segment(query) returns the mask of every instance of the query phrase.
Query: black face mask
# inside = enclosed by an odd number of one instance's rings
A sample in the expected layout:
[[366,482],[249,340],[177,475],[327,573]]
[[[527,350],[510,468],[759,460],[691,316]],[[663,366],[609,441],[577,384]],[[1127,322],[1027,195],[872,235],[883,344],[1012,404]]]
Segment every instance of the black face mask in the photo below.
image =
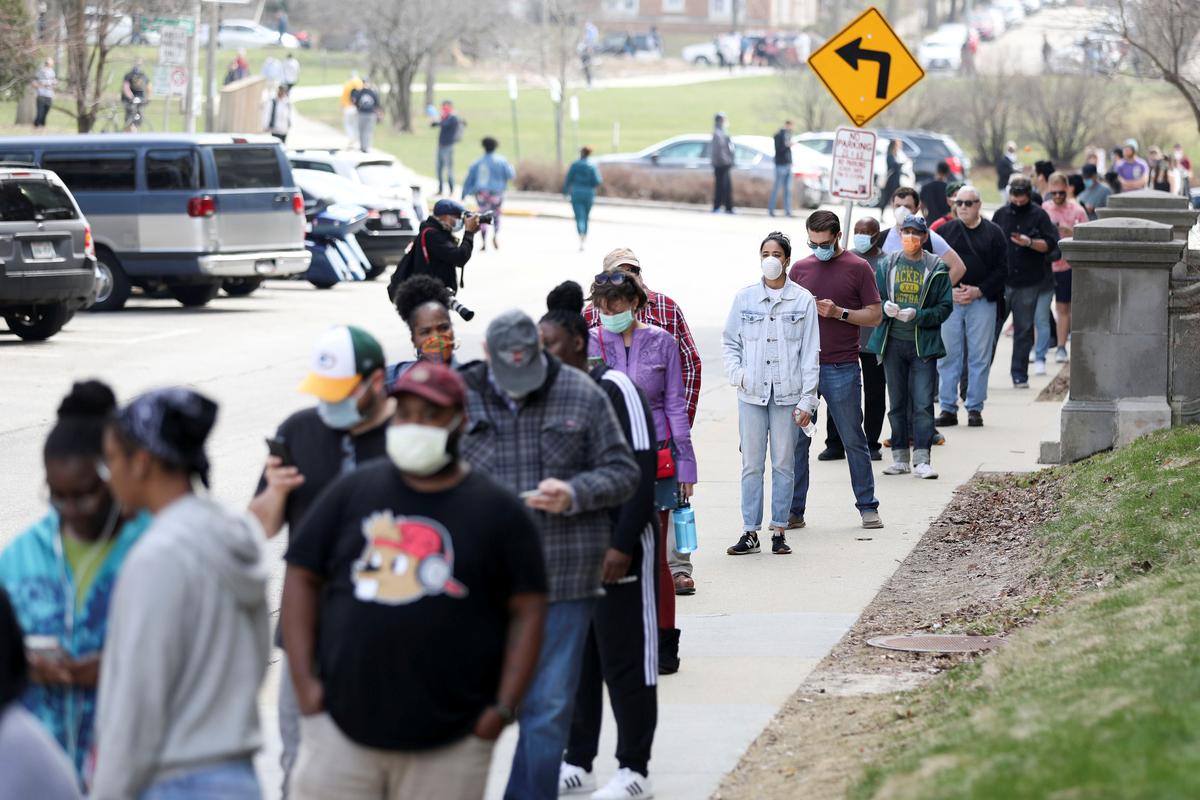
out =
[[1012,209],[1015,214],[1019,215],[1023,215],[1028,213],[1032,205],[1032,202],[1030,202],[1022,205],[1010,204]]

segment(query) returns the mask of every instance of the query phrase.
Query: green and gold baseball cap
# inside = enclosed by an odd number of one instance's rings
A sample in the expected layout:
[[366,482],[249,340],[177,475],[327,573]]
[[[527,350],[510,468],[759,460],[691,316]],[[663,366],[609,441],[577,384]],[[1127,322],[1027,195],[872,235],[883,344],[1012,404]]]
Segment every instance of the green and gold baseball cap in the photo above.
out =
[[385,365],[383,350],[378,341],[363,329],[353,326],[334,326],[323,333],[314,348],[310,372],[298,387],[298,391],[317,397],[321,401],[333,403],[343,401],[352,394],[366,376]]

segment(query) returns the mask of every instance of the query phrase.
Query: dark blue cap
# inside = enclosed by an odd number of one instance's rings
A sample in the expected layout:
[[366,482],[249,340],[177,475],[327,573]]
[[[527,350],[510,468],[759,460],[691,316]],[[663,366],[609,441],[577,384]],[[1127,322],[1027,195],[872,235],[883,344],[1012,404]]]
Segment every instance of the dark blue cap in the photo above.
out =
[[922,234],[928,232],[928,226],[924,217],[920,215],[912,215],[905,220],[901,225],[901,230],[914,230]]
[[460,216],[465,212],[465,208],[459,203],[451,199],[442,199],[436,202],[432,212],[433,216],[438,216],[449,215]]

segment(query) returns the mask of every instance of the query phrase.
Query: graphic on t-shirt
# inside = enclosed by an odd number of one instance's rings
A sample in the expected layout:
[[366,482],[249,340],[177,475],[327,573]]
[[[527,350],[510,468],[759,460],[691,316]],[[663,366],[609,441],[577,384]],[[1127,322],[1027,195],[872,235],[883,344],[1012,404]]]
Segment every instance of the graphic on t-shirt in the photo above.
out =
[[923,279],[923,269],[919,266],[913,266],[902,262],[897,262],[895,277],[894,303],[903,307],[918,307]]
[[417,601],[426,596],[444,594],[457,598],[466,597],[468,589],[453,578],[453,548],[448,532],[439,522],[423,517],[396,517],[389,511],[375,512],[362,521],[362,532],[366,541],[362,555],[350,566],[357,600],[392,605],[402,605]]

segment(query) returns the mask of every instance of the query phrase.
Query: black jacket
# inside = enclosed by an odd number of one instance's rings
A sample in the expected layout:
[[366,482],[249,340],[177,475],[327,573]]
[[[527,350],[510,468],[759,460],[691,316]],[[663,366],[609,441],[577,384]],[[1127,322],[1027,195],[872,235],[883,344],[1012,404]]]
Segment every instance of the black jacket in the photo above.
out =
[[420,274],[429,274],[441,281],[453,292],[457,290],[460,284],[455,268],[463,269],[464,275],[462,283],[465,287],[465,266],[473,254],[473,233],[465,231],[461,243],[432,215],[420,224],[417,237],[408,253],[395,271],[389,286],[389,296],[394,297],[398,285],[408,278]]
[[[1018,214],[1011,204],[1004,205],[995,212],[992,220],[1002,231],[1008,247],[1007,263],[1008,267],[1007,285],[1014,288],[1020,288],[1039,285],[1049,279],[1051,263],[1061,257],[1058,247],[1058,228],[1040,206],[1030,202],[1024,207],[1028,210]],[[1035,239],[1044,239],[1050,246],[1048,253],[1042,254],[1031,248],[1019,246],[1010,240],[1013,233],[1019,233]]]
[[781,128],[774,136],[774,146],[775,150],[774,163],[777,165],[789,165],[793,163],[793,156],[791,148],[791,134],[785,129]]
[[1002,230],[993,222],[983,219],[975,229],[969,229],[959,220],[955,219],[940,227],[938,232],[962,259],[967,270],[959,282],[979,288],[985,300],[995,301],[1003,297],[1007,275],[1008,241]]

